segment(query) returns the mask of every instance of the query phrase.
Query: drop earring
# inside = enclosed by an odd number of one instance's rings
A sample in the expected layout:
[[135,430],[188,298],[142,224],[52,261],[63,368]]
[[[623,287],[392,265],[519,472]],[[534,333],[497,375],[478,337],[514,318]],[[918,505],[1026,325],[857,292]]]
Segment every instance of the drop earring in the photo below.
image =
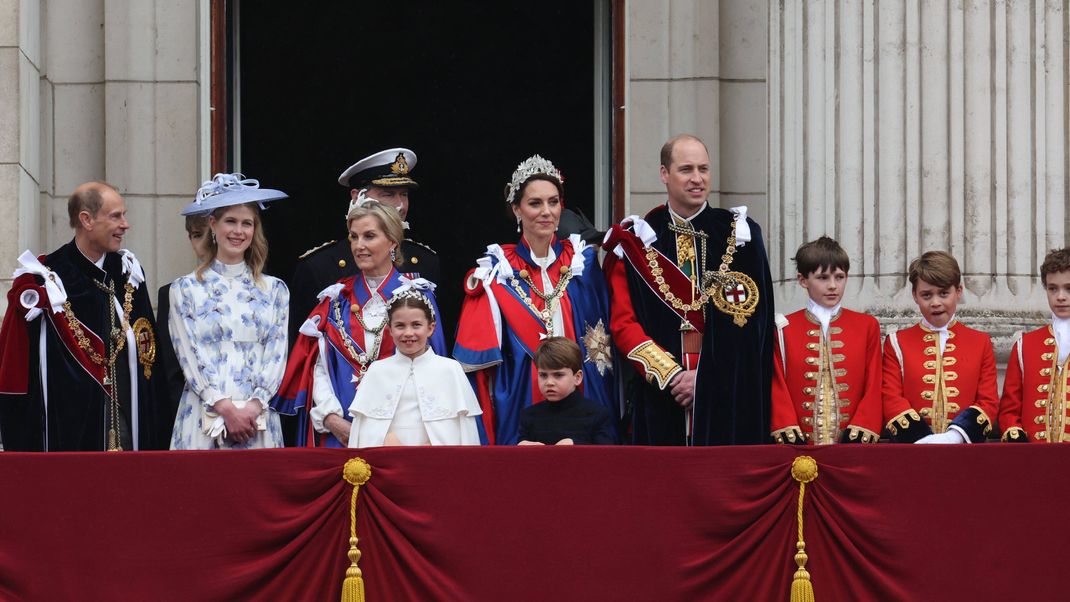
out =
[[211,240],[212,244],[216,244],[217,243],[216,238],[214,231],[210,231]]
[[521,224],[521,220],[518,216],[517,221],[517,233],[521,233],[522,231]]
[[390,253],[390,259],[392,263],[396,261],[397,257],[395,248],[391,248]]

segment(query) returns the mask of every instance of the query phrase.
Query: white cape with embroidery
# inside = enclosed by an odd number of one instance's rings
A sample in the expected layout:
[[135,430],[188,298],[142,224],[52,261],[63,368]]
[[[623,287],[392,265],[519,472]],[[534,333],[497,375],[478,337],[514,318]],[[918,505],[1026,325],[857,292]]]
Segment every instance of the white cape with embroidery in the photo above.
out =
[[[383,445],[396,416],[419,416],[431,445],[480,445],[476,417],[482,413],[472,388],[459,363],[454,360],[437,355],[429,348],[414,360],[400,353],[373,362],[364,376],[348,411],[353,418],[349,447],[373,447]],[[406,404],[414,404],[419,412],[406,411]],[[398,425],[394,427],[411,428],[415,425]]]

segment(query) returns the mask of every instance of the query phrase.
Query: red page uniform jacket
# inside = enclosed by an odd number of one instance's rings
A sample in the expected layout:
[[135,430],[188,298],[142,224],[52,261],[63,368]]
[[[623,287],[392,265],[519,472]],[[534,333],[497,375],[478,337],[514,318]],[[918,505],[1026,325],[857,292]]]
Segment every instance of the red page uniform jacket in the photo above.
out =
[[940,334],[919,324],[889,335],[883,347],[883,400],[885,425],[894,441],[911,443],[931,433],[944,433],[952,423],[963,429],[972,442],[983,442],[993,426],[992,418],[998,410],[997,378],[993,349],[988,335],[953,321],[948,330],[949,337],[943,351],[940,350]]
[[1002,440],[1012,442],[1054,442],[1069,441],[1067,410],[1068,376],[1067,365],[1070,360],[1059,363],[1055,336],[1050,325],[1020,336],[1011,349],[1000,407],[999,424],[1003,431]]
[[855,442],[874,443],[879,439],[882,423],[880,333],[877,320],[871,316],[844,309],[832,317],[827,336],[823,335],[820,323],[809,311],[803,309],[778,320],[778,344],[775,349],[775,368],[772,399],[772,437],[778,443],[799,444],[803,443],[824,444]]

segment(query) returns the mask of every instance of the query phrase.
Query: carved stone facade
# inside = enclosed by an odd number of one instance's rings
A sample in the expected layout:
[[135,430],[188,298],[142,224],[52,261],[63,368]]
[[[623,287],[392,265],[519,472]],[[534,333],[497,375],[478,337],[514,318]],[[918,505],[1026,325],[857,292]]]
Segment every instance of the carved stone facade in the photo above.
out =
[[1048,312],[1037,268],[1046,251],[1067,245],[1068,133],[1068,79],[1066,2],[906,0],[902,2],[793,1],[774,2],[769,13],[769,243],[775,279],[781,281],[778,300],[797,307],[805,297],[792,283],[792,253],[800,243],[826,233],[840,241],[853,259],[848,305],[878,315],[887,330],[915,320],[906,269],[910,261],[928,249],[948,250],[958,258],[964,273],[966,294],[959,310],[965,322],[993,334],[999,357],[1005,362],[1013,331],[1047,320]]
[[51,251],[74,237],[66,213],[66,199],[78,183],[101,178],[115,185],[125,197],[131,228],[125,241],[144,264],[152,287],[190,270],[193,263],[179,213],[208,168],[203,122],[207,108],[201,79],[208,0],[15,0],[0,3],[0,213],[0,281],[5,292],[17,257],[26,248],[38,253]]
[[[744,0],[625,1],[626,213],[642,213],[665,198],[658,176],[658,148],[672,133],[693,132],[707,141],[713,158],[713,204],[745,205],[765,228],[780,308],[791,310],[804,304],[791,259],[798,244],[826,233],[841,240],[854,262],[846,304],[879,316],[887,330],[915,319],[905,274],[907,263],[926,249],[948,249],[959,258],[967,277],[963,319],[997,336],[997,353],[1005,357],[1011,332],[1047,317],[1036,265],[1048,249],[1066,245],[1070,88],[1065,0],[779,0],[761,4]],[[208,174],[207,116],[208,0],[14,0],[0,3],[0,212],[0,282],[5,283],[20,250],[47,251],[70,238],[64,201],[76,184],[91,178],[107,178],[125,194],[133,226],[127,244],[143,259],[153,287],[192,268],[177,210]]]

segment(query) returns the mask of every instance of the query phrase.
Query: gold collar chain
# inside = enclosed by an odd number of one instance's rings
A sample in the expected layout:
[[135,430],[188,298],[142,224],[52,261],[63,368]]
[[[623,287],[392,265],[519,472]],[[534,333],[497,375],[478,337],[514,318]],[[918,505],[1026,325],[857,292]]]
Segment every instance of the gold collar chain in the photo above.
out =
[[366,332],[371,332],[374,336],[373,343],[368,353],[358,353],[353,340],[347,331],[342,318],[341,306],[339,300],[335,299],[332,304],[334,312],[333,321],[342,338],[345,347],[352,360],[360,365],[357,375],[358,382],[368,368],[369,364],[377,358],[387,323],[386,318],[375,331],[367,328],[360,313],[360,306],[352,304],[352,312]]
[[689,221],[687,229],[671,222],[669,227],[673,232],[692,235],[700,238],[700,248],[701,262],[699,266],[702,284],[700,296],[689,303],[685,303],[675,295],[665,281],[663,271],[657,260],[658,251],[652,247],[648,247],[646,253],[649,268],[657,286],[665,301],[677,310],[685,312],[699,311],[711,297],[715,295],[714,284],[719,284],[723,286],[734,285],[735,281],[727,282],[727,276],[736,251],[736,219],[732,220],[730,231],[725,252],[722,256],[722,261],[717,272],[706,272],[706,234],[691,227]]
[[559,304],[559,301],[571,279],[572,272],[569,266],[561,266],[559,281],[551,293],[544,293],[536,286],[530,276],[529,272],[525,269],[519,271],[519,278],[528,284],[530,290],[544,301],[544,309],[540,310],[536,307],[531,297],[522,288],[519,281],[515,276],[510,278],[510,284],[528,308],[542,320],[548,335],[553,335],[553,314]]
[[122,451],[121,443],[119,439],[119,403],[117,387],[118,372],[116,366],[116,359],[125,347],[126,338],[125,333],[129,326],[129,321],[132,310],[132,298],[136,288],[127,281],[125,288],[121,328],[117,328],[115,323],[116,315],[114,308],[110,306],[113,301],[115,291],[113,281],[105,285],[97,280],[91,279],[98,290],[107,294],[109,307],[108,358],[106,364],[104,357],[94,350],[79,321],[74,314],[72,306],[69,300],[63,303],[65,317],[78,345],[96,366],[106,366],[107,372],[104,383],[108,388],[109,401],[108,408],[109,414],[106,447],[106,451]]
[[727,245],[724,253],[721,258],[722,262],[716,272],[710,273],[703,272],[703,287],[708,287],[713,283],[727,285],[736,283],[733,281],[729,282],[730,267],[734,259],[734,256],[737,251],[736,238],[736,230],[737,220],[733,219],[730,226],[730,234],[727,240]]
[[[85,352],[92,362],[99,366],[112,365],[126,345],[125,331],[129,326],[129,319],[132,312],[132,298],[135,290],[132,284],[126,283],[124,295],[122,329],[117,329],[113,327],[106,337],[111,344],[107,362],[104,357],[93,349],[91,342],[81,327],[81,323],[74,314],[72,306],[69,300],[64,302],[64,315],[80,349]],[[108,293],[109,303],[114,295],[114,287],[111,282],[106,286],[93,279],[94,284],[103,292]],[[114,315],[114,308],[109,307],[109,311]]]

